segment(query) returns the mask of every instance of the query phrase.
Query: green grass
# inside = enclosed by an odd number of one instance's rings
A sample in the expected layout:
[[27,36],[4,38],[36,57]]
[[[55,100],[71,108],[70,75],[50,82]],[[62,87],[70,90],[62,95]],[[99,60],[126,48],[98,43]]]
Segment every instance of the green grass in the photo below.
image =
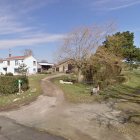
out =
[[107,88],[106,90],[101,93],[104,97],[110,99],[110,98],[117,99],[119,101],[115,106],[115,108],[124,112],[128,117],[128,121],[130,122],[134,122],[136,124],[140,124],[140,68],[139,70],[127,71],[124,72],[124,73],[128,78],[127,82],[124,83],[116,86]]
[[[140,124],[140,69],[136,70],[130,71],[124,71],[123,74],[127,77],[127,81],[125,83],[107,87],[107,88],[101,91],[99,95],[90,96],[90,90],[91,86],[86,85],[82,84],[76,84],[70,85],[60,84],[59,81],[61,79],[68,79],[64,77],[53,79],[53,82],[61,88],[64,92],[64,93],[66,100],[71,102],[78,103],[92,103],[96,101],[100,101],[101,102],[105,100],[106,100],[106,102],[114,101],[117,103],[112,106],[112,107],[123,112],[123,115],[126,116],[128,124],[130,124],[131,125],[127,127],[128,129],[132,126],[134,125],[133,129],[137,128],[137,124]],[[135,125],[133,124],[134,122],[135,124]]]
[[63,90],[65,94],[64,95],[67,101],[77,103],[91,103],[97,99],[95,98],[99,98],[97,96],[95,97],[96,96],[91,96],[90,93],[91,86],[86,84],[82,84],[76,83],[72,85],[60,84],[59,82],[60,78],[61,80],[63,79],[67,79],[66,76],[61,76],[63,77],[56,78],[52,80],[53,82]]
[[[22,105],[27,104],[34,100],[42,93],[40,83],[41,79],[45,78],[48,75],[43,75],[43,74],[41,75],[34,75],[29,77],[29,86],[30,86],[29,90],[28,90],[25,92],[19,95],[14,94],[8,95],[6,95],[0,96],[0,110],[10,109],[21,106]],[[13,100],[15,99],[19,99],[18,100],[14,102]]]
[[67,79],[64,77],[60,77],[53,80],[53,82],[57,85],[64,91],[65,95],[65,97],[68,101],[76,103],[91,103],[95,101],[95,100],[99,100],[111,98],[124,99],[130,102],[135,103],[140,103],[140,70],[134,70],[132,71],[124,71],[123,73],[127,78],[127,82],[125,82],[125,83],[112,86],[110,86],[104,90],[102,91],[100,91],[100,95],[98,96],[91,96],[90,93],[91,86],[86,85],[82,84],[76,84],[70,85],[60,84],[59,81],[61,79]]
[[109,98],[112,97],[110,98],[124,99],[130,102],[136,103],[140,103],[140,70],[134,70],[132,71],[127,71],[123,72],[126,77],[127,77],[127,81],[125,83],[113,86],[108,87],[108,88],[103,91],[101,91],[101,96],[102,94],[105,98]]

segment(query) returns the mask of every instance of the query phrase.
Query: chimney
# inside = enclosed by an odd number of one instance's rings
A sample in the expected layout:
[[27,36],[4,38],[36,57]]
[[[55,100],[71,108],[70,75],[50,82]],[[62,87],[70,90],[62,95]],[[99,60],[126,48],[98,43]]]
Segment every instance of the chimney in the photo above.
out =
[[9,54],[9,57],[11,57],[11,54]]
[[11,49],[9,49],[9,57],[11,57],[12,56],[11,51]]

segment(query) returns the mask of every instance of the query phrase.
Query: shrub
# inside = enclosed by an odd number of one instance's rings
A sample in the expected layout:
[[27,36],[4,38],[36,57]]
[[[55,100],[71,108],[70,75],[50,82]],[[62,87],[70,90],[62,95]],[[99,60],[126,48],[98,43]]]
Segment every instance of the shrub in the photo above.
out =
[[52,68],[47,69],[49,70],[43,70],[40,72],[38,73],[41,74],[51,74],[55,72],[56,71]]
[[24,91],[25,91],[29,88],[28,84],[29,86],[28,77],[24,76],[0,76],[0,94],[13,94],[17,92],[18,92],[18,80],[21,80],[22,81],[21,85],[21,89]]
[[9,73],[11,72],[7,73],[6,72],[5,76],[13,76],[13,73]]
[[132,68],[135,69],[137,69],[139,66],[139,64],[132,64]]
[[124,76],[117,76],[116,79],[118,83],[121,83],[126,81],[126,77]]
[[64,76],[63,79],[63,81],[76,83],[77,81],[76,77],[72,76],[66,77],[68,76]]
[[98,85],[100,82],[100,87],[103,89],[110,85],[117,84],[115,83],[120,83],[124,81],[124,77],[119,77],[121,73],[122,69],[122,64],[120,60],[122,60],[121,59],[113,54],[109,53],[103,48],[99,48],[96,53],[97,54],[92,55],[87,61],[87,62],[83,67],[82,73],[84,76],[85,81],[94,81],[92,82],[96,84],[94,85]]
[[50,71],[41,71],[43,72],[39,72],[39,74],[52,74],[52,72]]

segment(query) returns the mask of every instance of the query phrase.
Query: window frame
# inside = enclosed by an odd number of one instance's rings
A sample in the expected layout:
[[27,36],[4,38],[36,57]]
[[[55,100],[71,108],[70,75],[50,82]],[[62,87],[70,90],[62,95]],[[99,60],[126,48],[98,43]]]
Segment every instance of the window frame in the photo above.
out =
[[36,66],[36,61],[33,61],[33,66]]
[[15,66],[18,66],[19,65],[19,61],[17,60],[15,60]]
[[7,63],[8,66],[10,66],[10,60],[8,60]]

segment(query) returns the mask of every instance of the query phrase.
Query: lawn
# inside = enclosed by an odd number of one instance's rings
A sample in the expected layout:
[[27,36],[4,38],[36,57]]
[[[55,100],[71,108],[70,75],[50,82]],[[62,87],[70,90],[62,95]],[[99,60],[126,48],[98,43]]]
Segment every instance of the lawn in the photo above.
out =
[[52,80],[57,85],[64,91],[65,99],[70,102],[77,103],[92,103],[96,101],[103,102],[101,101],[105,101],[107,103],[111,103],[111,107],[118,110],[121,110],[126,118],[126,120],[130,122],[130,123],[133,122],[136,124],[140,124],[140,69],[138,70],[128,71],[124,71],[123,74],[127,77],[127,81],[125,83],[112,86],[110,86],[107,88],[101,91],[99,95],[95,95],[91,96],[90,93],[91,86],[84,84],[77,84],[77,83],[72,85],[60,84],[59,81],[61,79],[66,79],[66,77],[60,77]]
[[14,107],[19,107],[26,104],[31,103],[29,102],[33,101],[42,93],[40,83],[41,79],[45,78],[46,77],[48,76],[43,74],[42,75],[40,74],[41,75],[37,74],[39,75],[34,75],[29,77],[29,86],[30,86],[29,90],[28,90],[20,95],[12,94],[10,95],[0,96],[0,110],[11,109],[16,108]]
[[[86,84],[82,84],[76,83],[72,85],[62,84],[59,83],[60,78],[61,80],[63,79],[67,79],[67,76],[61,76],[63,77],[56,78],[52,80],[53,82],[63,90],[65,94],[64,95],[67,101],[77,103],[91,103],[97,99],[95,98],[99,98],[97,96],[95,97],[96,96],[91,96],[90,93],[92,86]],[[69,75],[68,76],[69,78]]]
[[140,103],[140,70],[135,70],[131,71],[124,71],[123,74],[127,77],[127,81],[125,83],[109,87],[103,91],[101,91],[101,95],[102,95],[106,98],[110,98],[110,97],[114,98],[127,100],[127,101],[135,103]]
[[54,79],[53,80],[54,83],[60,87],[64,91],[65,95],[65,97],[68,101],[76,103],[91,103],[95,101],[95,100],[99,100],[111,98],[123,99],[133,103],[140,103],[140,70],[134,70],[132,71],[124,71],[123,74],[127,77],[127,81],[125,83],[116,85],[115,86],[111,86],[107,88],[102,91],[100,91],[100,95],[96,96],[91,96],[90,93],[90,89],[93,87],[86,84],[77,84],[70,85],[60,84],[59,81],[60,79],[64,79],[67,77],[61,77]]
[[124,72],[124,73],[128,78],[126,82],[122,84],[107,88],[106,90],[101,92],[101,93],[105,98],[109,99],[111,98],[117,100],[117,103],[113,107],[124,112],[127,117],[127,120],[131,122],[135,122],[135,124],[140,124],[140,68],[139,70],[127,71]]

